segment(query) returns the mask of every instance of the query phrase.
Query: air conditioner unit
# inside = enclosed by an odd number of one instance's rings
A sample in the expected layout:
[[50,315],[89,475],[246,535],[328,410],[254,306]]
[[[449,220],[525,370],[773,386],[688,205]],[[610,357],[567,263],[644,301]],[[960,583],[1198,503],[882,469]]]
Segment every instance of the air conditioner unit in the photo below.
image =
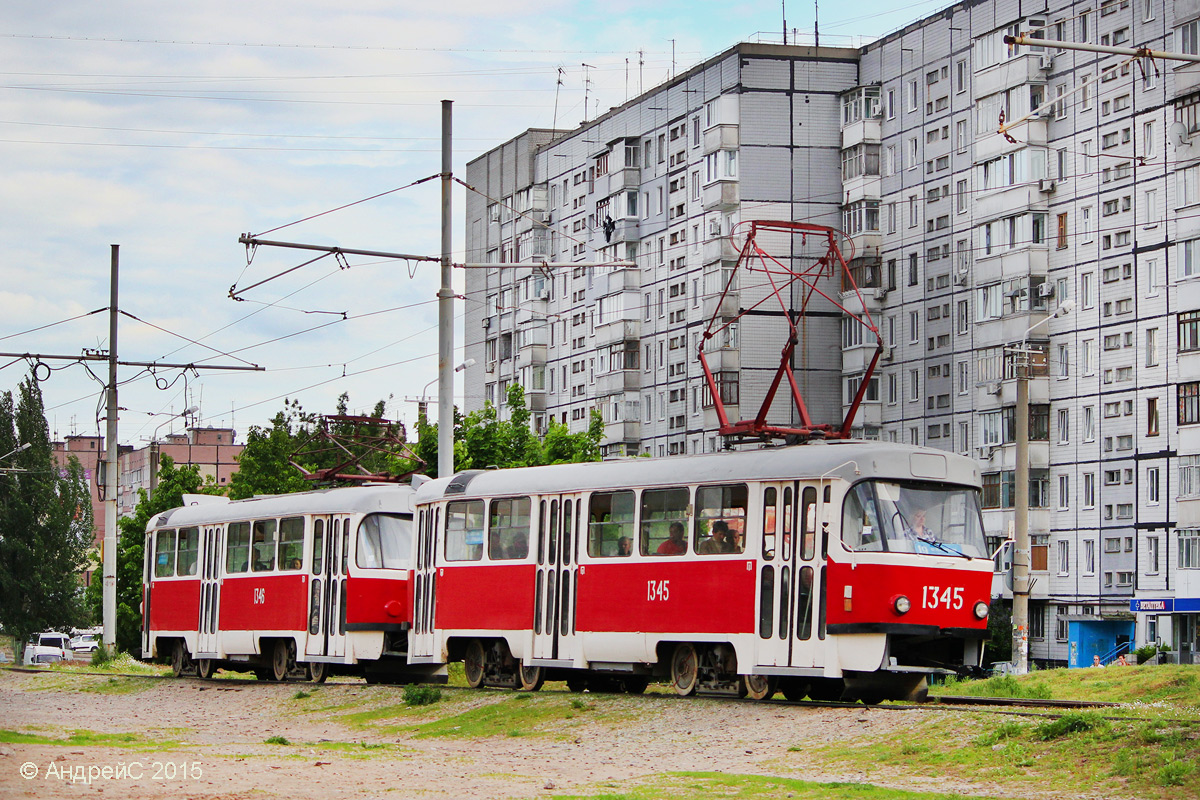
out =
[[487,361],[484,368],[486,373],[494,373],[495,369],[495,361]]
[[538,299],[543,300],[550,300],[550,293],[549,289],[542,289],[538,295]]
[[883,301],[887,296],[889,292],[889,289],[884,287],[878,287],[873,290],[874,299],[879,301]]
[[1045,193],[1052,193],[1056,188],[1056,180],[1042,178],[1038,182],[1038,190]]
[[490,317],[484,317],[482,320],[482,328],[486,329],[490,328],[492,321]]
[[1002,390],[1002,383],[997,381],[998,382],[992,382],[987,385],[986,390],[989,394],[996,395],[1000,394]]
[[1054,57],[1051,55],[1042,55],[1039,60],[1039,67],[1041,70],[1048,71],[1052,70],[1054,65]]
[[886,362],[892,361],[894,355],[892,347],[888,346],[884,346],[880,354],[880,360]]
[[1053,283],[1045,282],[1038,286],[1038,296],[1041,298],[1050,298],[1054,296],[1055,288]]
[[966,284],[969,272],[959,272],[954,274],[953,279],[953,283],[958,286],[962,286]]

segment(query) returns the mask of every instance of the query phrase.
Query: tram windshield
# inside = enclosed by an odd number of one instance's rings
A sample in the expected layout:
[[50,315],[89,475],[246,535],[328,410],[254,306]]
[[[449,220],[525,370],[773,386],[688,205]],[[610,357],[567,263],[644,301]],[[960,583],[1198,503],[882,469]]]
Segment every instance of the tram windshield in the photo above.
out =
[[369,514],[360,523],[358,531],[356,563],[358,567],[370,569],[406,569],[410,566],[412,542],[412,519],[386,514]]
[[945,554],[970,558],[988,557],[976,490],[940,484],[912,482],[865,481],[853,486],[844,503],[842,541],[849,550],[860,552],[899,552],[938,555]]

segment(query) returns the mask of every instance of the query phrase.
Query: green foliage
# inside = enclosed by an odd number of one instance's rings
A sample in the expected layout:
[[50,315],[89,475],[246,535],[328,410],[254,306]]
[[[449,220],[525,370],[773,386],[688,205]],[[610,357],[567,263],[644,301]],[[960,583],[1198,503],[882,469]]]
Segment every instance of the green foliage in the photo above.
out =
[[91,664],[94,667],[105,667],[112,663],[117,653],[115,649],[112,651],[101,641],[92,655]]
[[988,621],[988,639],[986,646],[989,661],[1012,661],[1012,641],[1013,635],[1011,609],[1001,598],[996,598],[990,603]]
[[1163,765],[1156,773],[1156,781],[1163,786],[1182,786],[1195,771],[1195,762],[1174,758]]
[[434,686],[422,686],[410,684],[405,686],[403,693],[403,698],[405,703],[410,706],[419,706],[430,705],[439,702],[442,698],[442,693],[440,689]]
[[1107,727],[1108,723],[1098,714],[1094,712],[1073,712],[1065,714],[1057,719],[1036,726],[1033,731],[1033,737],[1043,741],[1047,741]]
[[265,740],[265,744],[288,745],[292,744],[286,737],[279,735],[274,735]]
[[1152,644],[1147,644],[1138,648],[1134,652],[1136,659],[1136,663],[1140,665],[1144,663],[1157,655],[1158,649],[1156,645]]
[[231,476],[229,483],[229,495],[232,500],[244,499],[258,495],[282,494],[308,490],[313,487],[290,462],[291,458],[299,443],[295,426],[301,413],[297,404],[285,402],[286,410],[276,414],[269,429],[253,425],[247,435],[246,444],[237,459],[239,466],[238,471]]
[[[51,629],[64,630],[82,625],[88,617],[80,593],[80,576],[88,562],[87,555],[95,540],[90,488],[82,465],[73,455],[66,464],[55,464],[40,387],[32,374],[19,385],[15,402],[12,392],[0,393],[0,455],[7,456],[1,466],[21,471],[0,471],[0,626],[23,643],[31,633]],[[22,443],[30,446],[21,452],[14,452]]]
[[[219,490],[210,479],[202,478],[198,465],[190,465],[177,468],[170,457],[163,455],[157,485],[152,496],[139,489],[139,501],[132,516],[120,519],[117,546],[116,632],[115,640],[118,650],[140,654],[142,619],[141,611],[145,529],[150,519],[156,514],[183,505],[183,494],[219,494]],[[93,580],[86,590],[86,600],[94,618],[99,619],[102,615],[102,580]]]

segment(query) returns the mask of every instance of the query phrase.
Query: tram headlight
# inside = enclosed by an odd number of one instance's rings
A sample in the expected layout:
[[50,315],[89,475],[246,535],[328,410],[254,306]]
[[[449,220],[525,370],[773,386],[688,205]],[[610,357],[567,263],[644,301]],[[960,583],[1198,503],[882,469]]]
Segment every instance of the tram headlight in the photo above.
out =
[[911,608],[911,602],[907,596],[899,595],[893,599],[893,607],[895,612],[899,615],[903,615],[909,612]]
[[989,605],[981,600],[974,605],[974,614],[978,619],[983,620],[987,618],[989,613]]

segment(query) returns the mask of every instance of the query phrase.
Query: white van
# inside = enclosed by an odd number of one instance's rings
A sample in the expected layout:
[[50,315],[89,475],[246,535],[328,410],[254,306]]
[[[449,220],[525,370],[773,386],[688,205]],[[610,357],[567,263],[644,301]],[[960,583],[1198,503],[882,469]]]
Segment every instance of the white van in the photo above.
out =
[[46,632],[31,635],[24,652],[24,665],[29,666],[37,664],[55,663],[73,658],[70,637],[65,634],[56,632]]

